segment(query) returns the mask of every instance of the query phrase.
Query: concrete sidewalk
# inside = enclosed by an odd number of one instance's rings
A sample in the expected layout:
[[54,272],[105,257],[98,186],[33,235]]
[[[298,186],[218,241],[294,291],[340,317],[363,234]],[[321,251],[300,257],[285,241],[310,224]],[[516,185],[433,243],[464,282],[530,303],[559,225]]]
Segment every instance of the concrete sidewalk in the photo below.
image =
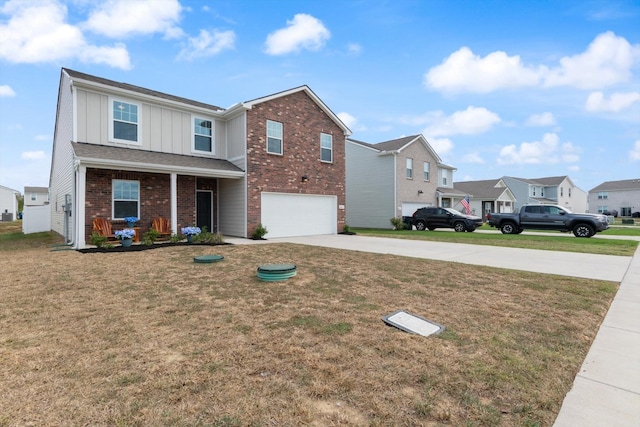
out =
[[619,282],[620,287],[570,391],[565,398],[554,427],[640,427],[640,248],[630,257],[586,254],[497,247],[362,236],[334,235],[321,235],[271,239],[264,241],[255,241],[247,239],[225,239],[228,243],[247,244],[290,243],[439,260],[486,266]]

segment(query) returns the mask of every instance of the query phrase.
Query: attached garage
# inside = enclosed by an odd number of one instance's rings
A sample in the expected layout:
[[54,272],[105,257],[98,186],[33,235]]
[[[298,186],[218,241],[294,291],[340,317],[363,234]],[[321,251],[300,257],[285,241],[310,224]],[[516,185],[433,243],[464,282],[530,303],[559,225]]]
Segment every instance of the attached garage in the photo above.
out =
[[268,231],[266,238],[271,238],[310,235],[337,234],[337,196],[332,196],[282,193],[263,193],[261,195],[261,221]]
[[403,202],[402,205],[402,216],[412,216],[415,211],[420,208],[432,206],[432,203],[423,203],[407,202]]

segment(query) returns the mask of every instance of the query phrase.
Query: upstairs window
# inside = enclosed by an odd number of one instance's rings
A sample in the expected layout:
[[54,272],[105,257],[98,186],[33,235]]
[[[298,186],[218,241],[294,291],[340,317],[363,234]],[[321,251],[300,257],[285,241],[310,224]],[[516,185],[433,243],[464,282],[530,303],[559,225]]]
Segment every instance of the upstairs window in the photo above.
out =
[[328,134],[321,133],[321,161],[328,162],[332,162],[332,150],[333,152],[332,143],[332,135]]
[[606,199],[608,199],[608,193],[606,192],[598,192],[597,194],[597,198],[601,200]]
[[563,187],[560,187],[560,196],[563,197]]
[[212,121],[200,118],[193,118],[193,150],[198,152],[213,153],[213,143],[212,132],[213,128]]
[[430,165],[428,162],[424,162],[423,171],[423,175],[424,181],[429,181],[430,177],[429,175],[430,171]]
[[112,119],[111,134],[112,139],[116,141],[120,141],[128,143],[139,143],[139,107],[137,104],[116,100],[112,100],[111,117]]
[[139,200],[140,196],[139,187],[139,181],[119,180],[113,180],[113,219],[123,219],[126,217],[140,217],[139,212]]
[[407,158],[406,161],[406,178],[408,179],[412,179],[413,175],[413,159],[411,158]]
[[283,123],[267,120],[267,152],[272,154],[276,154],[283,155]]

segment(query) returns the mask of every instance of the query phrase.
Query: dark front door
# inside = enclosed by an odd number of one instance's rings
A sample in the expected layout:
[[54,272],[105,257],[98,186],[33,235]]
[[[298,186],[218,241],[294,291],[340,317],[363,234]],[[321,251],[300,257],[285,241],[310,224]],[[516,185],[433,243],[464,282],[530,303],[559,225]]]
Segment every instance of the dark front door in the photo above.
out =
[[197,191],[197,195],[196,208],[197,212],[196,219],[196,225],[201,228],[206,227],[207,231],[212,232],[216,232],[213,228],[213,214],[212,191]]

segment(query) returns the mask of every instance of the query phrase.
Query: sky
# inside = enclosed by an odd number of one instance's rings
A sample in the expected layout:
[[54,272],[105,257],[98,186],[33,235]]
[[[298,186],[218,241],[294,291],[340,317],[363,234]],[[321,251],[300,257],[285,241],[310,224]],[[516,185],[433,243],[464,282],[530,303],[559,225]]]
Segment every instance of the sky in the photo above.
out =
[[454,181],[496,179],[507,176],[531,179],[566,175],[585,192],[606,181],[640,178],[640,0],[508,0],[388,0],[9,0],[0,2],[0,185],[23,192],[25,186],[48,186],[61,67],[223,107],[307,84],[352,131],[351,138],[373,144],[410,135],[423,134],[445,164],[455,167]]

